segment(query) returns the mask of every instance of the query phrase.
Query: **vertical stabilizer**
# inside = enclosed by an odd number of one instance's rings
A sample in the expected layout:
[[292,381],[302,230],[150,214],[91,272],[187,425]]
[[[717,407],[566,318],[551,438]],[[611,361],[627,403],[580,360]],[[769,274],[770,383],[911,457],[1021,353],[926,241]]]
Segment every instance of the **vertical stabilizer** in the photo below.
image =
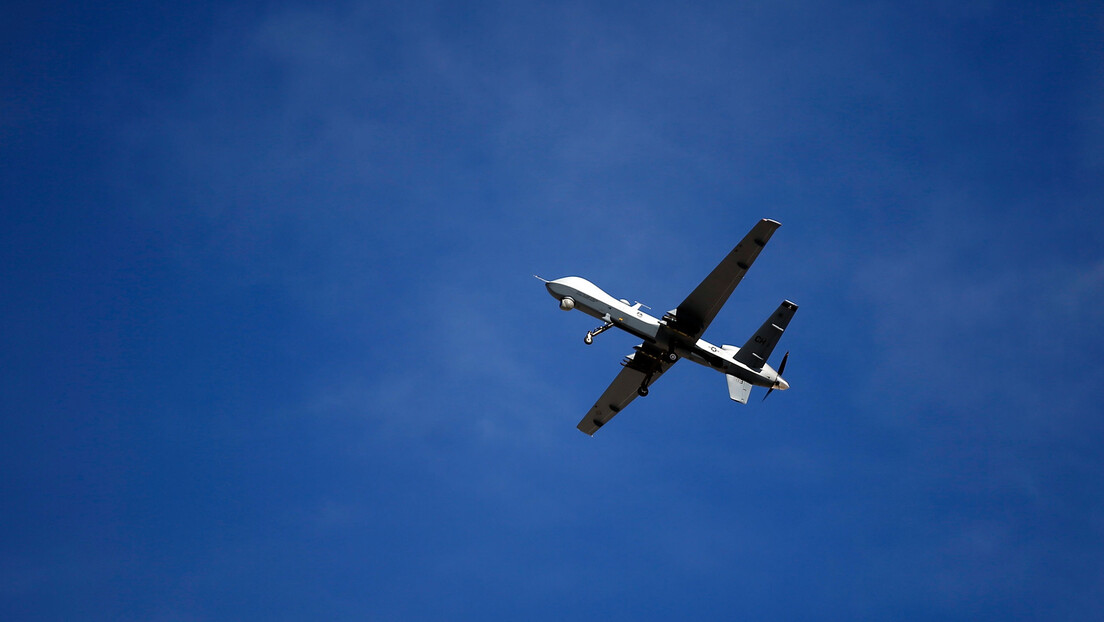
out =
[[798,307],[795,303],[785,300],[776,310],[740,349],[735,356],[734,359],[752,369],[757,370],[762,369],[788,324]]
[[726,375],[730,399],[743,404],[747,403],[751,391],[752,385],[732,375]]

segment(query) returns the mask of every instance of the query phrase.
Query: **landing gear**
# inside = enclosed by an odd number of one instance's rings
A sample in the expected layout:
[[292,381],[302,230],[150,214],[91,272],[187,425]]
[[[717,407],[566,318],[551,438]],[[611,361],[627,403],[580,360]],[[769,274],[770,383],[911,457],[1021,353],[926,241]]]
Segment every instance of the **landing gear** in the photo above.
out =
[[587,345],[591,345],[593,342],[593,338],[599,334],[613,327],[614,326],[613,322],[606,322],[601,326],[591,331],[588,331],[584,339],[584,343]]
[[641,384],[637,390],[637,394],[642,397],[648,396],[649,391],[648,386],[651,382],[653,374],[652,373],[648,373],[643,380]]

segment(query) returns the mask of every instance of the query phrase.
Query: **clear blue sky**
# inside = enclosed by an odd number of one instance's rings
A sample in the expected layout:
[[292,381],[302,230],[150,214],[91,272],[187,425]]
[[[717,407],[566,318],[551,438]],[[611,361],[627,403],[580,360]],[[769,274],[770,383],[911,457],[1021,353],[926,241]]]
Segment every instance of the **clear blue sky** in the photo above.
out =
[[[706,620],[1098,620],[1104,602],[1104,11],[1098,2],[939,3],[329,3],[25,3],[4,9],[0,71],[0,615],[3,620]],[[678,366],[592,439],[574,429],[636,341],[614,330],[583,346],[592,318],[562,312],[532,275],[584,275],[613,294],[664,310],[675,306],[760,217],[784,223],[705,338],[740,345],[784,297],[802,305],[775,356],[788,349],[790,390],[744,406],[729,402],[723,377],[689,364]]]

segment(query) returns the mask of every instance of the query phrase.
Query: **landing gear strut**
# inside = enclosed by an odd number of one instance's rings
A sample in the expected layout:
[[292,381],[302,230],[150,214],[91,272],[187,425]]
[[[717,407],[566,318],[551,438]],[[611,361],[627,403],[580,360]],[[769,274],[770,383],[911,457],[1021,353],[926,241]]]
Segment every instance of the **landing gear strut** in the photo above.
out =
[[584,341],[586,345],[591,345],[593,342],[593,338],[599,334],[613,327],[615,325],[611,322],[606,322],[601,326],[591,331],[587,332]]
[[648,387],[651,381],[653,374],[650,373],[645,376],[640,386],[637,390],[637,394],[642,397],[647,396],[649,392]]

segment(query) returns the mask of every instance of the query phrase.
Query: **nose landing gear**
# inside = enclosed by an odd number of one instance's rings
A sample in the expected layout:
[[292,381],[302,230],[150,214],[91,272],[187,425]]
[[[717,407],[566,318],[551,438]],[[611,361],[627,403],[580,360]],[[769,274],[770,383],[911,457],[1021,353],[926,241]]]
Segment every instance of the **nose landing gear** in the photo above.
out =
[[586,345],[591,345],[593,342],[593,338],[599,334],[613,327],[614,326],[613,322],[606,322],[601,326],[591,331],[587,332],[584,341]]

